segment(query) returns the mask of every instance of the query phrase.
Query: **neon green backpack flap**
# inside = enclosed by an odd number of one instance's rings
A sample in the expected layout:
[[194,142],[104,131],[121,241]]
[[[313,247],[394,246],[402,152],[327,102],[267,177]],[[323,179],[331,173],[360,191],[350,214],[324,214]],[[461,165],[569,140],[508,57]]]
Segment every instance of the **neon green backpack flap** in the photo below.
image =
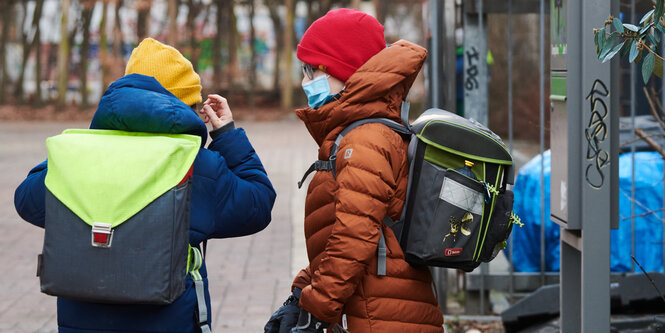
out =
[[167,191],[175,186],[185,177],[192,165],[200,147],[200,137],[186,134],[162,134],[116,131],[112,130],[87,130],[71,129],[46,140],[48,155],[48,171],[45,181],[46,186],[51,193],[82,220],[92,226],[94,222],[108,223],[115,227],[124,222]]

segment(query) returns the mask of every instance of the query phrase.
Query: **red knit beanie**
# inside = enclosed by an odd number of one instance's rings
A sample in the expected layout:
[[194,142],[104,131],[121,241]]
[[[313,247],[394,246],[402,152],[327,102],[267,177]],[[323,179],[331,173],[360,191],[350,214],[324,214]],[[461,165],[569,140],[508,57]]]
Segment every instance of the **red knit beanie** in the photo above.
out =
[[306,31],[297,49],[297,58],[303,62],[318,68],[322,65],[325,72],[344,82],[361,66],[373,56],[386,47],[383,26],[373,17],[358,10],[342,8],[330,11],[325,15],[314,22]]

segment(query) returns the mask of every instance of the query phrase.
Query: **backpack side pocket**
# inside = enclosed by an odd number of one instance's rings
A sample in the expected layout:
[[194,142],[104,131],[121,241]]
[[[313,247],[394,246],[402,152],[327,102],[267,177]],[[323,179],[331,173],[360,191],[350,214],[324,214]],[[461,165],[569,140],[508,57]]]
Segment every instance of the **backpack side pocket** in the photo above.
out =
[[484,262],[488,262],[494,259],[505,246],[503,242],[507,240],[512,230],[512,224],[510,221],[513,205],[513,192],[510,190],[506,190],[499,193],[496,199],[494,210],[491,217],[489,226],[479,259]]

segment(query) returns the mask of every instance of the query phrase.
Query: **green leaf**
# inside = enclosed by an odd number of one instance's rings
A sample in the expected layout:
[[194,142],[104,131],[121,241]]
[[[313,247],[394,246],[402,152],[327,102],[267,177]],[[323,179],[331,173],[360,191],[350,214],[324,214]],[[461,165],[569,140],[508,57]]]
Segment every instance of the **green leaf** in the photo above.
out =
[[[611,34],[604,42],[603,47],[600,51],[599,60],[604,63],[617,53],[621,49],[622,45],[620,42],[620,38],[615,34]],[[613,52],[613,53],[608,59],[608,55]]]
[[598,44],[600,52],[601,54],[604,49],[605,49],[606,37],[605,28],[603,28],[599,30],[597,34],[598,40]]
[[629,52],[631,48],[631,44],[633,40],[629,39],[626,39],[623,43],[623,45],[620,52],[620,57],[625,57]]
[[610,48],[608,52],[606,54],[602,59],[601,61],[604,63],[608,61],[618,53],[621,49],[623,45],[623,43],[619,43],[615,45],[613,46],[615,47]]
[[615,17],[614,19],[613,17],[613,24],[617,32],[622,33],[624,32],[624,28],[622,24],[621,20]]
[[646,55],[642,64],[642,77],[645,84],[648,82],[651,75],[653,71],[655,64],[655,57],[653,53],[650,53]]
[[612,48],[612,44],[606,42],[600,50],[600,54],[598,54],[598,60],[603,61],[604,58],[605,60],[605,56],[609,53]]
[[663,78],[663,61],[659,58],[655,58],[655,63],[653,71],[654,74],[660,78]]
[[639,34],[643,34],[653,26],[653,25],[654,24],[650,23],[646,25],[640,29]]
[[638,32],[639,30],[640,29],[636,26],[631,24],[624,23],[623,26],[627,29],[634,32]]
[[649,33],[647,33],[646,36],[649,42],[655,46],[657,46],[658,45],[658,41],[653,34]]
[[640,51],[637,57],[634,62],[635,64],[636,62],[636,64],[641,62],[645,53],[647,54],[650,52],[644,52]]
[[656,0],[656,6],[654,16],[654,20],[655,22],[659,22],[660,18],[662,17],[665,10],[665,4],[663,0]]
[[629,62],[632,63],[636,59],[640,52],[639,51],[637,48],[637,40],[633,40],[631,44],[629,58]]
[[660,32],[665,34],[665,27],[664,27],[660,24],[658,24],[660,23],[656,24],[656,27],[659,32],[660,30]]
[[644,15],[640,21],[640,25],[642,24],[649,19],[652,14],[654,13],[655,9],[652,9]]

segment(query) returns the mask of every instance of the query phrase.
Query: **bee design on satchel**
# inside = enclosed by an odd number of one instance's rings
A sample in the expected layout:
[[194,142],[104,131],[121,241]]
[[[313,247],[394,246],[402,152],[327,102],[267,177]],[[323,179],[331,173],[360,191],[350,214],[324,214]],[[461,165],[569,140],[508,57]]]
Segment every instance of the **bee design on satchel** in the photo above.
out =
[[450,229],[449,233],[445,235],[442,242],[444,243],[449,236],[453,235],[453,242],[455,242],[458,232],[461,232],[463,236],[468,236],[471,234],[471,230],[467,227],[473,222],[473,218],[472,213],[466,212],[461,220],[454,216],[450,216],[449,222],[450,224]]

